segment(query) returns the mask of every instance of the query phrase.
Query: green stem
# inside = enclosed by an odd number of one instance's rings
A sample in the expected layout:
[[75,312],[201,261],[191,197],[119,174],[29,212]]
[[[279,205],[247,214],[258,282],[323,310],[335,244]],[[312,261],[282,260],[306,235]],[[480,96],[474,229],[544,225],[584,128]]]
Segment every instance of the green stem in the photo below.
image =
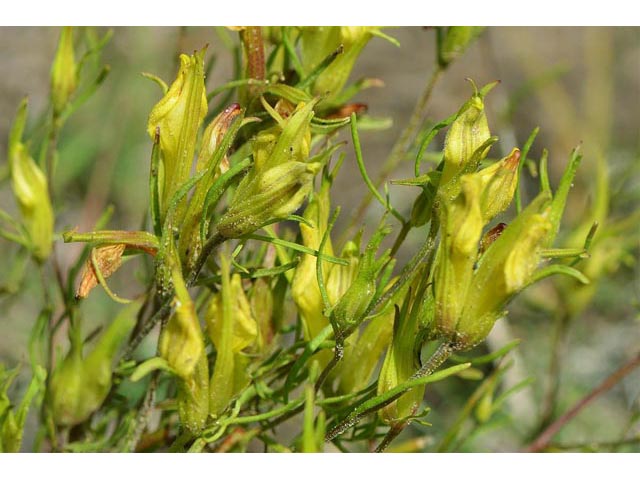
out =
[[379,445],[375,448],[375,453],[381,453],[385,451],[393,440],[409,425],[410,421],[405,421],[394,424],[389,430]]
[[435,245],[435,239],[439,226],[437,222],[432,221],[429,236],[418,252],[414,256],[405,266],[401,272],[397,281],[383,294],[374,302],[373,301],[365,313],[365,317],[376,311],[377,307],[384,306],[390,300],[391,300],[398,291],[414,278],[415,273],[424,265],[427,265],[427,271],[430,271]]
[[[412,142],[418,128],[422,122],[426,108],[429,102],[436,84],[445,70],[443,67],[436,67],[432,72],[423,92],[415,107],[407,125],[393,147],[390,154],[386,160],[376,181],[375,186],[377,189],[385,182],[388,177],[398,166]],[[363,199],[352,220],[351,225],[358,225],[362,223],[365,214],[374,196],[370,194]]]
[[149,418],[155,399],[155,395],[158,384],[159,375],[159,371],[155,371],[152,375],[151,382],[146,392],[140,409],[136,419],[135,427],[131,436],[127,439],[126,446],[126,451],[133,453],[136,451],[136,447],[143,433],[147,426]]
[[449,344],[441,344],[438,348],[422,368],[406,381],[385,393],[372,399],[369,399],[360,404],[356,404],[350,414],[327,433],[325,440],[329,442],[348,429],[356,425],[360,419],[369,414],[377,411],[396,400],[409,390],[418,386],[436,381],[455,372],[468,368],[469,364],[458,365],[445,370],[434,376],[435,370],[454,352],[453,347]]
[[407,235],[412,227],[411,222],[404,222],[401,229],[396,238],[390,252],[390,257],[394,257],[397,252],[402,244],[405,240]]
[[205,243],[187,282],[187,287],[194,285],[198,278],[200,272],[204,266],[206,261],[210,255],[214,252],[217,247],[222,244],[226,239],[216,232],[213,236],[210,237],[206,243]]

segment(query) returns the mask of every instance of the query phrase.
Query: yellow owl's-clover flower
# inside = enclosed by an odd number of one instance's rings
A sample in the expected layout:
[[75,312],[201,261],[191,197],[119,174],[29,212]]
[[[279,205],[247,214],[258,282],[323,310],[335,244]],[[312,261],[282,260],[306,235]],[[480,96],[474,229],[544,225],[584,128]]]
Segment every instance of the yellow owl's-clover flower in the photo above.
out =
[[78,80],[78,67],[75,60],[75,56],[73,44],[73,27],[63,27],[60,36],[58,46],[51,71],[51,99],[55,115],[58,116],[65,110],[77,88]]
[[66,426],[76,425],[88,419],[102,404],[110,391],[112,383],[113,364],[119,349],[134,327],[137,313],[141,306],[141,302],[135,302],[123,308],[100,337],[92,351],[87,356],[83,355],[83,340],[78,327],[74,328],[70,331],[71,347],[67,355],[56,368],[52,376],[48,394],[48,398],[53,419],[57,425]]
[[51,252],[53,237],[54,217],[50,199],[48,182],[46,176],[30,155],[27,146],[21,141],[26,122],[27,114],[27,102],[25,98],[20,105],[9,139],[8,155],[13,191],[19,207],[30,250],[37,261],[42,262],[46,260]]
[[180,67],[177,77],[164,96],[154,107],[149,116],[147,130],[153,140],[159,132],[161,156],[160,188],[160,207],[162,219],[166,213],[171,198],[189,177],[193,162],[198,132],[208,108],[204,82],[204,60],[205,48],[191,56],[182,54],[180,58]]
[[272,128],[259,133],[254,143],[253,157],[254,161],[253,167],[240,183],[227,210],[217,222],[215,226],[219,234],[226,238],[236,238],[254,231],[270,221],[285,218],[300,207],[312,189],[312,180],[321,167],[320,162],[308,162],[311,132],[310,125],[316,100],[305,104],[301,102],[290,117],[286,119],[279,118],[279,123]]
[[[521,153],[515,148],[508,156],[486,168],[476,171],[478,165],[486,155],[492,139],[487,125],[482,98],[489,86],[476,93],[463,107],[449,130],[445,144],[444,167],[437,195],[442,233],[441,243],[436,258],[434,279],[435,317],[434,327],[437,335],[449,341],[455,349],[469,349],[484,340],[498,318],[504,314],[504,308],[513,296],[542,276],[538,274],[543,250],[552,244],[558,229],[570,182],[575,174],[577,163],[574,156],[555,195],[546,189],[506,227],[499,225],[483,236],[484,229],[495,216],[505,211],[511,203],[518,181],[517,176]],[[563,269],[548,273],[566,273],[586,281],[578,272]]]

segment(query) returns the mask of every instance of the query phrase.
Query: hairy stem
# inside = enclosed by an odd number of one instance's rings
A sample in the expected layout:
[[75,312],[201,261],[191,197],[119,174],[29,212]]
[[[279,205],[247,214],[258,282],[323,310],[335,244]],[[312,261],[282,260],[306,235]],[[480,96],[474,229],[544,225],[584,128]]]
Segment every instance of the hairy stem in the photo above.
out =
[[[352,413],[330,430],[325,437],[325,441],[330,442],[336,437],[357,424],[360,419],[369,414],[377,411],[396,400],[406,393],[405,389],[370,408],[357,412],[358,404],[353,405]],[[409,379],[409,381],[429,376],[450,357],[454,350],[453,345],[446,343],[442,343],[432,355],[428,361],[413,375]],[[362,403],[368,399],[363,399]]]

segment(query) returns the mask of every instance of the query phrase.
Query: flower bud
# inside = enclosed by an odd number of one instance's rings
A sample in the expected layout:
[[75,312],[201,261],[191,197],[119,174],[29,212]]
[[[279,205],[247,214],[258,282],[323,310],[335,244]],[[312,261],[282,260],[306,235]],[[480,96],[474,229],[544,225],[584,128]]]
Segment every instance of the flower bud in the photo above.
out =
[[45,382],[47,374],[46,370],[37,364],[34,368],[33,375],[28,387],[19,405],[13,406],[7,392],[18,373],[18,368],[12,371],[5,371],[4,366],[0,363],[0,453],[16,453],[20,452],[25,424],[30,406],[33,402],[38,403],[45,391]]
[[449,27],[439,27],[438,36],[438,61],[441,67],[446,68],[452,62],[462,55],[471,43],[481,34],[485,27],[469,26],[453,26]]
[[175,249],[171,241],[167,254],[169,259],[169,269],[175,295],[173,302],[176,311],[170,318],[162,332],[158,346],[159,354],[179,377],[177,398],[178,402],[178,408],[181,424],[193,434],[199,433],[205,425],[209,409],[209,372],[202,331],[193,301],[190,296],[182,275],[180,266]]
[[270,221],[276,219],[281,219],[296,211],[311,191],[313,178],[320,168],[320,164],[316,163],[308,164],[300,162],[288,162],[268,170],[255,182],[247,188],[253,191],[246,196],[240,197],[240,188],[236,192],[234,200],[227,211],[220,219],[217,225],[217,231],[226,238],[237,238],[254,231]]
[[209,412],[209,371],[206,353],[203,350],[190,376],[179,380],[177,396],[178,404],[178,409],[181,425],[195,435],[199,434],[205,426]]
[[520,156],[520,150],[515,147],[508,156],[490,166],[470,175],[478,178],[480,183],[482,192],[481,197],[481,209],[484,222],[487,223],[497,215],[507,209],[513,198],[518,181],[517,175]]
[[[488,147],[481,151],[477,150],[491,138],[484,107],[483,97],[489,87],[485,87],[481,92],[476,91],[469,100],[462,107],[458,113],[456,120],[451,124],[445,140],[444,153],[444,167],[440,182],[441,186],[445,185],[461,174],[475,171],[476,166],[488,152]],[[458,193],[454,190],[454,196]]]
[[455,341],[461,349],[471,348],[481,342],[487,336],[496,320],[503,314],[503,308],[513,296],[528,285],[540,261],[540,253],[552,229],[548,207],[550,199],[544,192],[538,196],[502,233],[487,249],[480,258],[470,286],[461,318],[456,327]]
[[242,111],[238,104],[233,104],[218,115],[204,131],[201,148],[198,157],[196,168],[197,173],[204,171],[208,172],[203,179],[198,182],[190,199],[183,223],[180,229],[179,248],[181,260],[189,271],[193,268],[201,252],[204,240],[201,236],[201,222],[209,220],[204,218],[204,206],[207,194],[217,178],[229,168],[226,152],[221,152],[217,150],[223,147],[227,151],[230,142],[222,142],[225,136],[231,128],[230,135],[235,135],[239,127],[239,123],[242,118]]
[[53,418],[56,424],[64,426],[71,426],[76,425],[88,419],[91,414],[101,406],[110,390],[112,382],[112,365],[118,349],[134,327],[137,312],[140,307],[140,303],[134,303],[127,306],[120,312],[102,335],[91,353],[84,359],[82,353],[82,341],[78,330],[74,330],[71,349],[68,354],[54,373],[51,379],[49,394]]
[[[329,319],[324,316],[324,307],[322,297],[319,289],[316,271],[317,257],[310,255],[302,255],[300,261],[296,267],[291,284],[291,294],[301,318],[304,337],[308,342],[321,332],[329,323]],[[313,195],[304,212],[303,216],[307,222],[299,224],[303,245],[314,250],[318,249],[328,226],[330,203],[330,182],[324,179],[319,191]],[[322,369],[329,361],[332,354],[328,351],[321,351],[314,356]],[[325,262],[322,266],[325,285],[328,281],[329,274],[336,265]],[[331,239],[327,238],[322,251],[328,255],[333,255],[333,248]]]
[[[392,341],[387,351],[378,381],[378,396],[396,387],[411,377],[418,368],[414,345],[415,339],[418,329],[418,315],[414,312],[408,312],[408,304],[411,300],[409,294],[401,311],[396,306]],[[421,386],[410,390],[395,401],[380,410],[379,415],[384,422],[392,425],[416,413],[424,395],[425,387]]]
[[348,262],[348,265],[333,265],[328,274],[325,284],[330,305],[336,305],[356,279],[358,273],[360,262],[360,249],[361,233],[359,233],[355,239],[347,242],[342,250],[340,257]]
[[215,417],[222,413],[226,409],[233,398],[248,384],[250,380],[247,369],[249,365],[250,358],[242,352],[246,348],[255,344],[257,333],[257,327],[256,322],[251,313],[251,309],[243,289],[240,276],[236,274],[230,281],[229,276],[229,265],[227,259],[220,255],[222,282],[222,287],[219,293],[215,295],[209,304],[206,317],[209,336],[216,348],[217,355],[209,388],[209,413]]
[[73,27],[63,27],[61,31],[59,42],[51,72],[51,97],[55,116],[59,116],[66,107],[71,97],[74,93],[77,87],[77,66],[75,60],[73,44]]
[[185,55],[180,56],[180,69],[177,77],[165,95],[155,106],[150,113],[148,123],[148,132],[151,138],[155,139],[157,127],[160,132],[161,166],[164,179],[164,184],[161,189],[161,206],[162,218],[166,213],[169,201],[184,182],[188,179],[192,166],[198,130],[207,112],[207,103],[204,82],[204,49],[191,56]]
[[[304,336],[308,341],[315,337],[328,323],[328,319],[323,314],[324,307],[317,280],[316,269],[317,257],[310,255],[303,255],[295,270],[291,285],[291,295],[301,316]],[[327,226],[329,210],[328,199],[328,188],[326,192],[322,192],[312,198],[304,212],[304,217],[310,225],[300,222],[300,228],[303,245],[314,250],[318,249]],[[324,246],[324,253],[332,255],[334,250],[329,238]],[[326,263],[323,266],[323,275],[326,283],[328,276],[333,266]]]
[[13,192],[17,201],[33,255],[39,261],[44,261],[49,256],[52,245],[54,218],[49,195],[47,179],[44,174],[29,154],[27,148],[21,141],[22,134],[26,122],[27,108],[26,98],[21,104],[11,132],[8,153]]
[[377,367],[381,356],[388,348],[392,338],[394,313],[393,309],[389,309],[371,320],[360,332],[356,330],[345,342],[345,350],[343,359],[334,370],[333,375],[338,381],[338,392],[345,394],[359,391],[367,386]]
[[349,77],[359,54],[372,37],[373,27],[303,27],[301,35],[302,52],[301,59],[305,73],[309,74],[342,45],[343,50],[326,68],[317,78],[313,84],[312,89],[312,95],[323,95],[328,94],[325,101],[329,102],[341,92]]
[[206,318],[209,335],[213,343],[218,350],[230,348],[235,354],[254,344],[257,336],[257,325],[252,313],[251,307],[242,286],[241,278],[239,274],[234,274],[231,279],[230,286],[231,291],[230,294],[233,312],[231,331],[231,342],[228,344],[223,344],[223,339],[224,335],[223,328],[226,328],[223,322],[223,317],[222,313],[223,305],[222,292],[215,295],[209,304]]
[[376,260],[377,251],[383,238],[391,231],[383,222],[372,237],[360,257],[356,275],[346,291],[341,297],[331,312],[333,323],[339,331],[334,332],[337,339],[349,334],[364,320],[364,315],[374,297],[377,287],[377,278],[381,269],[389,259],[389,251],[386,251]]
[[204,341],[199,320],[196,313],[195,306],[186,287],[176,255],[172,248],[169,253],[172,258],[170,262],[171,278],[175,293],[173,304],[175,308],[175,312],[169,320],[159,341],[159,354],[177,374],[182,380],[188,380],[192,375],[204,351]]
[[[225,167],[221,165],[212,165],[215,153],[220,146],[225,135],[233,123],[242,116],[242,111],[240,107],[237,103],[233,103],[214,118],[204,131],[196,165],[196,172],[217,168],[221,171],[215,173],[214,177],[225,171]],[[226,159],[226,151],[222,159]],[[227,164],[226,169],[229,169]]]
[[473,272],[473,267],[477,257],[479,242],[484,224],[480,207],[481,186],[478,178],[473,178],[465,175],[462,182],[462,191],[453,203],[442,202],[441,221],[443,235],[438,253],[435,277],[435,325],[438,332],[449,338],[453,336],[463,308],[466,294]]
[[227,238],[236,238],[254,231],[269,221],[284,218],[299,208],[311,190],[313,177],[321,168],[320,163],[306,163],[309,153],[310,131],[310,122],[313,115],[314,101],[306,105],[300,104],[293,115],[285,121],[277,141],[269,134],[269,138],[260,138],[254,148],[254,164],[252,169],[240,183],[228,210],[219,220],[216,226],[218,233]]
[[274,336],[273,315],[273,294],[270,281],[264,278],[257,278],[254,284],[251,292],[250,301],[251,311],[256,322],[257,330],[256,346],[259,353],[264,353],[271,344]]
[[57,425],[70,426],[80,423],[88,418],[94,410],[100,406],[90,399],[86,399],[89,389],[100,392],[104,390],[104,385],[92,382],[92,385],[83,385],[85,379],[84,375],[83,362],[81,348],[73,347],[60,366],[53,374],[49,389],[49,397],[51,404],[51,410],[54,421]]
[[423,188],[413,204],[411,214],[411,225],[414,227],[419,227],[425,224],[431,220],[434,196],[433,193],[425,188]]

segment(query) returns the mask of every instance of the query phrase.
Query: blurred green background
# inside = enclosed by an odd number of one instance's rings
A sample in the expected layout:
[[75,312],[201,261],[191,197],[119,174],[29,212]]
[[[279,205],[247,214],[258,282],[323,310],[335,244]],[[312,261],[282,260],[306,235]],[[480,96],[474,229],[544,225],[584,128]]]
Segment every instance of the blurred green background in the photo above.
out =
[[[493,149],[493,157],[506,155],[515,145],[521,147],[535,126],[541,130],[531,152],[534,159],[547,147],[553,186],[564,167],[572,148],[581,143],[585,157],[567,206],[565,227],[580,223],[593,206],[599,156],[606,161],[610,180],[610,219],[624,219],[640,207],[640,28],[488,28],[462,58],[455,62],[436,86],[427,114],[429,121],[438,121],[454,113],[472,92],[466,76],[481,85],[497,79],[502,82],[486,99],[490,128],[501,140]],[[232,79],[232,58],[212,28],[117,27],[102,59],[111,66],[111,73],[98,92],[71,117],[59,140],[60,155],[55,186],[58,198],[56,231],[77,227],[88,231],[108,204],[116,208],[110,227],[121,229],[140,229],[147,206],[147,180],[151,143],[146,132],[146,116],[160,97],[160,89],[140,74],[150,71],[170,83],[177,69],[177,52],[197,49],[208,43],[217,60],[207,80],[209,90]],[[599,284],[592,304],[569,324],[561,350],[558,413],[565,411],[640,348],[640,274],[637,266],[639,225],[635,223],[625,233],[631,244],[622,254],[611,250],[612,262]],[[505,382],[513,384],[531,375],[536,382],[510,399],[505,412],[475,432],[459,448],[472,451],[509,451],[522,443],[544,407],[545,381],[556,324],[550,309],[568,300],[561,295],[572,295],[571,288],[560,289],[547,280],[511,305],[509,319],[500,321],[488,341],[493,349],[516,337],[523,340]],[[406,123],[435,63],[435,33],[430,29],[411,27],[385,30],[402,44],[399,48],[378,38],[371,41],[356,64],[352,80],[365,76],[383,79],[384,87],[364,91],[355,100],[367,104],[369,115],[393,119],[390,129],[361,133],[365,162],[374,178]],[[46,107],[50,67],[58,36],[58,28],[4,28],[0,28],[0,155],[0,207],[10,212],[17,212],[6,175],[6,149],[8,130],[22,96],[29,95],[31,121]],[[624,434],[639,435],[640,371],[635,372],[584,411],[557,436],[561,443],[616,440]],[[17,296],[0,296],[0,361],[10,366],[26,361],[28,333],[39,311],[41,293],[36,272],[30,270]],[[432,428],[413,426],[402,437],[422,436],[426,445],[452,422],[474,386],[473,382],[454,379],[427,392]],[[344,208],[337,232],[355,210],[366,191],[350,152],[334,186],[333,203]],[[118,309],[98,288],[82,306],[89,324],[100,325]],[[137,261],[131,262],[113,277],[112,287],[125,296],[143,287],[135,281]],[[402,213],[408,213],[417,191],[404,187],[391,187],[391,200]],[[0,239],[0,285],[5,283],[17,248]],[[80,251],[77,245],[58,245],[56,249],[63,270],[74,261]],[[418,245],[425,232],[415,231],[400,253],[402,263]],[[413,174],[413,162],[408,159],[390,177],[405,178]],[[528,199],[535,193],[535,178],[523,184]],[[372,206],[365,221],[373,225],[381,212]]]

